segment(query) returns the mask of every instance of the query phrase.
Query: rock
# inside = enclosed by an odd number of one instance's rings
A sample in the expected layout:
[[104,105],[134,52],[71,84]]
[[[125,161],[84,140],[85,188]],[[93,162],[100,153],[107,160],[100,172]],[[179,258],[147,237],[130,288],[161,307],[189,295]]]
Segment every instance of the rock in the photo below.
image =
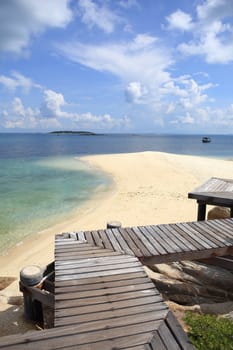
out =
[[202,284],[198,279],[182,271],[182,266],[178,263],[173,263],[169,264],[156,264],[148,267],[151,269],[156,272],[158,272],[167,276],[168,277],[182,281],[188,282],[192,282],[198,284]]
[[233,311],[231,311],[231,312],[224,315],[222,317],[226,318],[232,321],[233,321]]
[[232,313],[233,311],[233,302],[231,301],[227,302],[211,304],[201,304],[200,307],[200,311],[203,313],[214,314],[218,315],[219,314],[228,314],[229,312]]
[[181,264],[183,267],[184,272],[191,275],[196,278],[200,281],[208,286],[215,286],[216,288],[223,289],[227,291],[232,292],[233,290],[233,274],[225,269],[222,268],[217,266],[210,265],[206,265],[201,263],[190,261],[182,261]]
[[208,211],[207,218],[208,220],[221,219],[230,218],[230,209],[225,207],[223,207],[217,206]]

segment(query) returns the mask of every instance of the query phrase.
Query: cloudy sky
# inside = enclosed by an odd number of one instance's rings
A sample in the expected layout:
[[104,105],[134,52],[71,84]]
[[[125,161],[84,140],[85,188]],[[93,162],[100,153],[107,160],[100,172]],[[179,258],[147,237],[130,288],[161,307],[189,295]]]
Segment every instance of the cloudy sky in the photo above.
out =
[[233,133],[233,0],[227,0],[99,0],[0,0],[0,132],[41,132],[53,130],[87,130],[99,132],[125,132],[184,133]]

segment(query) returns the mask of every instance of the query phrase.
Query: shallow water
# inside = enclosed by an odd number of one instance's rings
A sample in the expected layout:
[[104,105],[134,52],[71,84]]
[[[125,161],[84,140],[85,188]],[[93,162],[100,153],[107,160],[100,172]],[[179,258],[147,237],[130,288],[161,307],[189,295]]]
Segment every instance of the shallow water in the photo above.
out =
[[92,169],[88,165],[73,157],[66,157],[49,157],[41,159],[28,159],[22,158],[1,160],[0,179],[0,251],[5,250],[28,235],[42,230],[57,223],[65,220],[68,216],[88,199],[92,197],[99,188],[108,187],[110,183],[109,179],[101,173]]

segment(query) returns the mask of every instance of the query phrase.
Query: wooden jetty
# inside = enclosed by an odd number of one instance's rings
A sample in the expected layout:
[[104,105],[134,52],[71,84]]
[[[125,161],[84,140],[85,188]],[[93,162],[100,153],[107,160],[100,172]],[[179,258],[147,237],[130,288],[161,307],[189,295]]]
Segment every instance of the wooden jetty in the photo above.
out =
[[115,350],[119,349],[140,350],[188,350],[194,349],[185,333],[172,313],[167,307],[157,289],[145,273],[142,264],[147,264],[176,261],[186,259],[190,260],[224,255],[233,253],[233,219],[218,220],[164,225],[111,229],[71,233],[56,236],[55,247],[55,281],[54,306],[55,310],[54,323],[55,328],[42,331],[4,337],[0,339],[0,349],[44,349]]

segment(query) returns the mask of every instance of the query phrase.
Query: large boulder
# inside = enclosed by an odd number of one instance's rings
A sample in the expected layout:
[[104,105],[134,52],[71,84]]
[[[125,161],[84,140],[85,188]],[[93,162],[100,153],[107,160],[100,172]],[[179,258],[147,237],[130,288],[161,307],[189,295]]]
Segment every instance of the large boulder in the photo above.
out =
[[215,206],[217,207],[215,207],[208,211],[207,218],[208,220],[221,219],[230,218],[230,209],[225,207]]

